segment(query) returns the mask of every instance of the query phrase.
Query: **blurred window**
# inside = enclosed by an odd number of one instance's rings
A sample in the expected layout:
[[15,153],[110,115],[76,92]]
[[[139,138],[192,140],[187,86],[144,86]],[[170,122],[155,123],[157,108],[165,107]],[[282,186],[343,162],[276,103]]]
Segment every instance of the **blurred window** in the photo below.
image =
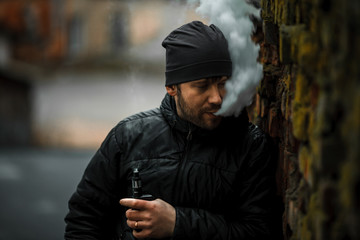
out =
[[83,47],[84,43],[84,38],[83,34],[84,28],[83,24],[84,25],[82,17],[79,15],[74,15],[72,19],[70,20],[68,30],[69,31],[68,36],[69,56],[74,56],[78,55],[81,51]]
[[116,52],[126,45],[126,40],[125,25],[126,21],[124,20],[124,16],[118,11],[116,11],[111,14],[109,18],[110,24],[109,22],[110,30],[110,44],[111,50],[112,52]]
[[4,37],[0,36],[0,68],[3,67],[5,67],[9,62],[11,54],[10,49],[10,44],[8,40]]
[[36,41],[39,33],[39,19],[38,13],[34,7],[29,5],[30,6],[25,7],[23,11],[24,11],[24,15],[25,25],[26,29],[25,29],[28,40],[32,41]]

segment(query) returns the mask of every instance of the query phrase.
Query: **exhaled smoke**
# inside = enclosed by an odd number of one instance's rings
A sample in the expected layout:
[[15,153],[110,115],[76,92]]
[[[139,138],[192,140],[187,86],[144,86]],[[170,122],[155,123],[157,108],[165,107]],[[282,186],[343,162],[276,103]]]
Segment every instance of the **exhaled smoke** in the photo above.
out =
[[[258,1],[254,0],[200,0],[200,4],[196,11],[206,17],[214,24],[220,28],[228,41],[229,49],[233,63],[233,75],[227,82],[225,86],[227,92],[222,104],[221,108],[217,113],[218,115],[229,116],[233,115],[238,116],[241,112],[243,108],[251,104],[257,86],[262,77],[262,65],[257,62],[259,50],[259,46],[254,43],[251,39],[251,35],[253,31],[254,25],[249,16],[253,15],[259,18],[260,10],[254,7]],[[199,2],[192,0],[190,3]]]

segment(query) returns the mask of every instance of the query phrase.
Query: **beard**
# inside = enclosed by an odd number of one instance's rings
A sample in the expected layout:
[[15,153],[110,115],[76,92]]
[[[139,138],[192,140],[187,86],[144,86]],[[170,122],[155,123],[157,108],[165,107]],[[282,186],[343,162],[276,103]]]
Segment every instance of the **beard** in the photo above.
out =
[[197,126],[208,130],[212,130],[216,128],[220,123],[221,122],[221,118],[220,116],[216,117],[214,115],[210,117],[205,115],[210,113],[208,112],[215,112],[220,109],[221,106],[219,105],[212,104],[207,107],[199,108],[191,107],[182,96],[181,91],[179,91],[178,98],[177,110],[179,115],[183,119],[187,121],[192,123]]

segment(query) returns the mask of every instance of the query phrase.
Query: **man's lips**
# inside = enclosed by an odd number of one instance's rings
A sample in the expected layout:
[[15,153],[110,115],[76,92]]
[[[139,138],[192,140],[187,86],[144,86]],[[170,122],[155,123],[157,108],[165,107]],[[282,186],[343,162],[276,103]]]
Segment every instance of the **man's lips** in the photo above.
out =
[[206,108],[202,110],[204,111],[202,112],[210,113],[214,114],[215,113],[219,110],[221,109],[219,108]]
[[206,112],[206,114],[212,118],[219,118],[221,117],[214,114],[214,113],[218,112],[216,111],[212,112]]

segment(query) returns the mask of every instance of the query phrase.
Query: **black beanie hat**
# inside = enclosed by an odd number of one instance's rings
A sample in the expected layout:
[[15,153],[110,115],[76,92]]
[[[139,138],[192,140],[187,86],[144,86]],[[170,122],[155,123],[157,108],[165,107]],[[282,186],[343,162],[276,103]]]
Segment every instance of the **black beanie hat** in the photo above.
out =
[[219,28],[212,24],[208,26],[199,21],[194,21],[184,25],[170,33],[161,44],[166,50],[166,86],[212,77],[223,76],[231,76],[232,72],[232,63],[229,52],[227,41]]

